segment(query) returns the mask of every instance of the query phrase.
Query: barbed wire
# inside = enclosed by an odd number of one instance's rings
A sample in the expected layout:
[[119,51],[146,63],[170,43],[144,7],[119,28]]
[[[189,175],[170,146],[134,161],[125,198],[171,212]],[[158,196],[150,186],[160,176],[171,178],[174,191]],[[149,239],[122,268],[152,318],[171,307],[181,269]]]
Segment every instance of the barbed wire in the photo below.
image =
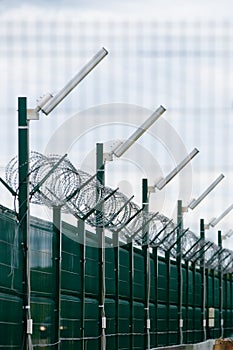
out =
[[[132,241],[136,244],[141,245],[147,244],[151,247],[156,247],[163,252],[169,251],[171,255],[175,258],[177,257],[177,231],[178,227],[173,221],[162,214],[143,211],[140,207],[118,190],[114,190],[101,184],[97,179],[96,174],[92,176],[78,168],[78,171],[66,156],[52,155],[45,156],[37,152],[31,152],[29,159],[29,185],[30,201],[33,203],[53,207],[59,206],[63,212],[70,213],[80,219],[84,220],[93,227],[103,227],[116,234],[122,242],[128,242]],[[191,230],[186,229],[180,241],[181,254],[184,260],[205,264],[210,268],[219,268],[219,261],[221,261],[221,267],[223,271],[228,272],[233,270],[233,252],[226,249],[220,251],[218,246],[213,243],[199,239]],[[15,192],[17,196],[19,191],[18,176],[18,158],[14,157],[8,164],[6,168],[6,182]],[[203,259],[199,259],[202,255]]]

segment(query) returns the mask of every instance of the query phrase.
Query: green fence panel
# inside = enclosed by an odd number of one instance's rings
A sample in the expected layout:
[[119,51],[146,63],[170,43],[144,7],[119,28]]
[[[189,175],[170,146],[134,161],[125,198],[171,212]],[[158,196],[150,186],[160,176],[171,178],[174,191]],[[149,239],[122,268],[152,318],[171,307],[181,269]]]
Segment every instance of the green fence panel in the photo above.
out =
[[155,268],[154,259],[152,258],[150,258],[150,299],[153,303],[154,302],[157,292],[156,290],[155,292]]
[[131,329],[130,318],[130,303],[127,301],[123,300],[119,300],[119,350],[126,350],[130,349],[130,335],[132,331]]
[[[94,247],[96,236],[88,231],[88,242],[93,244],[85,246],[85,263],[82,259],[84,250],[77,232],[77,228],[68,224],[63,224],[61,272],[61,295],[60,324],[61,350],[78,350],[84,348],[90,350],[98,348],[101,334],[99,328],[100,321],[99,294],[99,249]],[[116,272],[114,248],[105,248],[105,282],[106,337],[107,347],[114,350],[145,349],[146,345],[145,312],[145,256],[140,248],[133,247],[133,269],[131,277],[130,264],[130,253],[127,245],[119,247],[119,298],[116,300]],[[53,228],[51,223],[32,217],[31,224],[30,240],[31,288],[31,311],[33,322],[33,333],[32,338],[34,349],[56,349],[55,328],[56,323],[55,316],[55,279],[53,263]],[[22,341],[22,319],[23,315],[21,294],[22,286],[22,255],[16,221],[12,215],[0,214],[0,334],[5,334],[0,339],[0,347],[6,349],[20,349]],[[158,266],[157,291],[155,278],[156,272],[152,254],[150,260],[150,319],[151,323],[150,336],[151,347],[177,344],[179,339],[178,277],[176,260],[170,260],[170,270],[168,276],[165,258],[158,256]],[[187,269],[187,265],[182,265],[183,296],[182,301],[183,335],[185,343],[203,342],[201,271],[197,266],[194,279],[192,266]],[[213,306],[215,311],[215,324],[213,328],[207,326],[207,338],[215,338],[221,336],[220,303],[220,283],[218,271],[206,270],[206,311]],[[232,336],[233,318],[232,282],[230,274],[223,277],[223,302],[224,336]],[[116,349],[116,328],[117,320],[119,324],[118,347]],[[170,277],[169,285],[166,281]],[[166,289],[170,284],[170,291]],[[133,294],[130,296],[131,286]]]
[[193,331],[195,326],[193,320],[193,307],[190,307],[190,306],[182,313],[186,312],[185,316],[186,314],[184,325],[184,330],[186,333],[186,343],[192,343],[193,341]]
[[200,270],[196,270],[196,274],[195,279],[196,283],[195,288],[195,306],[200,307],[201,307],[202,301],[202,293],[201,278],[201,274]]
[[119,295],[122,297],[128,297],[129,299],[130,293],[130,275],[129,271],[130,271],[129,257],[129,253],[125,248],[121,247],[119,249]]
[[76,293],[80,293],[81,289],[81,254],[80,252],[82,248],[81,244],[80,244],[62,234],[62,251],[61,270],[62,274],[61,279],[61,288],[65,293],[70,292]]
[[162,346],[167,344],[167,320],[167,306],[164,304],[158,304],[158,310],[157,315],[158,313],[157,328],[157,332],[158,346]]
[[86,293],[95,296],[97,295],[99,287],[99,272],[98,257],[98,253],[99,253],[98,249],[90,246],[86,246],[86,254],[85,275],[85,283]]
[[141,349],[145,348],[144,341],[144,330],[145,314],[144,305],[143,303],[135,302],[133,303],[134,319],[133,317],[134,328],[134,349]]
[[[33,321],[33,334],[32,338],[33,342],[35,348],[41,349],[41,345],[44,345],[44,349],[47,349],[47,344],[54,344],[55,340],[54,336],[55,332],[54,326],[55,322],[54,317],[54,301],[48,298],[32,297],[31,302],[31,313]],[[55,350],[55,345],[54,348]]]
[[20,239],[17,225],[15,217],[11,215],[3,214],[1,212],[0,217],[0,277],[1,275],[0,286],[1,290],[8,292],[12,290],[20,292],[22,291],[22,255],[20,243]]
[[220,306],[220,300],[219,302],[220,294],[220,283],[219,276],[216,276],[214,279],[214,301],[213,305],[215,308],[219,308]]
[[134,253],[134,296],[139,299],[144,300],[145,296],[145,290],[144,283],[145,279],[144,270],[144,259],[143,252],[137,249],[137,251],[135,248]]
[[21,298],[8,294],[0,293],[0,348],[8,350],[9,349],[16,349],[20,350],[22,343],[22,315],[23,307]]
[[98,300],[97,300],[90,298],[86,298],[85,301],[85,331],[86,345],[86,349],[91,350],[95,348],[97,348],[98,344],[99,334],[99,323],[98,325],[99,319],[99,305]]
[[183,305],[187,305],[187,292],[189,292],[189,288],[187,288],[187,282],[186,269],[183,265],[182,268],[182,299]]
[[171,264],[170,273],[170,302],[173,303],[178,303],[178,277],[177,268],[176,264]]
[[114,249],[112,248],[106,248],[105,251],[105,275],[106,291],[106,295],[109,296],[114,296],[115,294],[115,274],[114,255]]
[[81,301],[79,298],[71,297],[73,296],[62,295],[61,300],[61,313],[60,330],[60,334],[61,338],[81,338],[81,317],[82,313],[81,308],[82,308]]
[[160,260],[159,258],[158,263],[158,301],[162,303],[165,302],[166,302],[166,296],[167,290],[166,286],[167,281],[166,270],[166,265],[164,260]]
[[149,307],[150,309],[150,338],[151,348],[153,348],[157,346],[157,316],[156,318],[157,312],[157,308],[155,304],[150,303]]
[[[194,271],[190,270],[188,272],[188,297],[187,304],[191,306],[192,304],[193,306],[193,295],[194,291],[193,280],[192,281],[193,276],[193,272]],[[185,288],[185,285],[184,286]]]
[[172,345],[178,344],[178,328],[179,322],[178,311],[178,307],[174,305],[170,305],[169,310],[169,344]]
[[209,307],[213,307],[214,303],[214,287],[212,275],[208,275],[207,280],[208,285],[207,294],[207,299],[208,305]]
[[116,326],[115,300],[113,299],[106,298],[105,302],[105,306],[106,320],[107,318],[106,325],[106,338],[107,336],[106,343],[107,349],[117,350],[115,344],[115,337],[116,331],[115,324]]

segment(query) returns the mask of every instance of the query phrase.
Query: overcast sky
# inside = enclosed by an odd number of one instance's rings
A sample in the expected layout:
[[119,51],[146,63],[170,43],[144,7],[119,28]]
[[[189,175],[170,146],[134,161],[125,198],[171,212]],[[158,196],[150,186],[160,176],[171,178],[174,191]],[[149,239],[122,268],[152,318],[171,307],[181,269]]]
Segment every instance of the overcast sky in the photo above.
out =
[[[129,20],[137,18],[146,20],[150,18],[158,20],[170,19],[174,21],[182,19],[189,19],[193,20],[198,19],[212,20],[231,19],[233,5],[231,0],[224,0],[220,1],[216,0],[146,0],[108,0],[63,0],[51,1],[41,0],[37,1],[25,0],[0,0],[1,15],[8,15],[10,11],[12,16],[20,16],[22,11],[26,11],[30,16],[43,14],[47,16],[59,15],[63,16],[67,14],[70,16],[76,16],[74,10],[80,10],[79,15],[84,18],[87,15],[92,17],[97,16],[105,20],[106,16],[121,20],[126,17]],[[33,14],[33,8],[37,11]]]
[[[188,153],[196,146],[200,151],[199,158],[193,162],[193,172],[191,181],[188,185],[190,191],[185,190],[184,199],[196,197],[222,172],[227,176],[222,186],[198,209],[187,217],[187,226],[191,221],[191,227],[198,228],[200,215],[204,215],[207,221],[218,215],[232,203],[233,193],[232,136],[231,131],[233,127],[232,118],[233,63],[232,22],[233,2],[229,0],[217,1],[157,0],[141,1],[120,0],[114,1],[68,1],[31,1],[1,0],[0,5],[0,21],[1,49],[0,53],[1,73],[0,87],[2,94],[0,110],[2,125],[0,132],[2,147],[0,158],[1,168],[17,151],[16,143],[17,135],[16,98],[21,95],[26,95],[32,108],[38,97],[48,91],[54,92],[61,87],[67,79],[101,47],[105,46],[109,51],[109,55],[101,64],[56,111],[56,118],[42,117],[38,124],[31,122],[31,144],[33,149],[43,152],[54,132],[63,126],[67,117],[93,106],[112,103],[137,105],[143,108],[143,118],[160,104],[166,105],[167,111],[164,117],[172,131],[172,139],[181,141]],[[90,124],[86,124],[82,136],[71,145],[69,150],[73,161],[91,171],[89,151],[94,150],[95,141],[110,141],[111,132],[106,125],[93,131]],[[134,159],[136,152],[128,154],[129,163],[117,163],[119,173],[112,166],[113,176],[108,180],[113,187],[119,185],[119,175],[124,183],[124,189],[130,188],[140,202],[140,193],[138,184],[131,181],[133,174],[137,177],[147,176],[153,182],[156,176]],[[178,155],[182,158],[182,152],[175,151],[161,140],[155,145],[153,135],[138,142],[141,147],[151,155],[164,176],[176,164]],[[174,207],[180,193],[175,188],[180,185],[175,179],[164,195],[159,194],[159,201],[166,197],[162,210],[167,215],[174,214]],[[126,137],[133,131],[132,124],[122,129],[113,129],[117,138]],[[218,228],[225,231],[233,227],[229,215]],[[119,123],[130,123],[130,117],[119,117]],[[182,176],[182,182],[186,181],[190,174],[188,169]],[[158,27],[154,23],[161,23]],[[65,133],[69,136],[69,130]]]

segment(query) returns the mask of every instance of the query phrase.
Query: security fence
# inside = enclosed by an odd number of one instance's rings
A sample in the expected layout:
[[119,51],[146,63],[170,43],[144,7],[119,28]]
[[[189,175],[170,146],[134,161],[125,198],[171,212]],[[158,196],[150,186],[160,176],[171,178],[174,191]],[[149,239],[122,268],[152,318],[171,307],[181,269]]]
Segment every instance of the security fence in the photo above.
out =
[[[153,215],[137,208],[128,214],[131,219],[129,228],[125,229],[129,220],[124,221],[124,227],[118,226],[119,208],[135,207],[128,199],[100,184],[89,175],[82,176],[67,159],[55,156],[47,157],[37,154],[31,158],[30,183],[30,193],[34,195],[35,202],[46,204],[53,207],[53,222],[48,222],[35,218],[30,219],[30,275],[28,279],[30,298],[30,319],[25,328],[24,307],[24,281],[25,267],[23,239],[17,213],[1,206],[0,231],[1,304],[0,311],[0,324],[1,330],[0,347],[4,349],[21,349],[29,333],[32,349],[91,349],[99,347],[110,349],[142,349],[182,343],[193,343],[221,336],[230,336],[232,332],[233,301],[232,252],[204,239],[204,220],[200,221],[200,238],[188,229],[184,231],[180,221],[177,225],[164,216],[157,213]],[[78,213],[76,226],[63,222],[61,228],[57,219],[61,207],[73,214]],[[111,219],[100,215],[98,204],[103,203],[103,197],[108,201],[108,193],[113,193]],[[69,175],[69,171],[79,179],[79,192],[73,189],[70,193],[57,193],[56,189],[62,190],[62,180],[70,181],[75,186],[74,178]],[[88,208],[84,205],[86,197],[82,193],[87,185],[87,189],[94,180],[95,193],[94,200]],[[7,167],[8,181],[17,196],[17,181],[14,188],[14,165],[18,162],[13,160]],[[99,246],[100,233],[106,223],[105,248]],[[86,222],[87,214],[89,218],[96,215],[97,219]],[[106,225],[116,219],[116,225]],[[102,191],[95,191],[98,185]],[[42,170],[46,163],[46,172]],[[70,187],[63,183],[65,189]]]

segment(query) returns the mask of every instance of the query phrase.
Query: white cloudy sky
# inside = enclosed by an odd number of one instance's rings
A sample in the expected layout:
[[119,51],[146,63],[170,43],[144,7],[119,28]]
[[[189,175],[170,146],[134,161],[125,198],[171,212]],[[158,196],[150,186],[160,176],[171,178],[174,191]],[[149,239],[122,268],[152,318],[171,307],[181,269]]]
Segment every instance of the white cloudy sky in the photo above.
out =
[[[155,202],[164,201],[161,210],[167,215],[173,215],[177,197],[184,193],[184,201],[198,196],[222,171],[226,177],[221,185],[193,213],[187,214],[186,222],[193,230],[198,229],[198,221],[201,215],[207,220],[218,215],[232,203],[233,193],[232,136],[233,44],[233,33],[231,17],[233,4],[231,0],[215,1],[204,0],[188,1],[181,0],[117,1],[31,1],[1,0],[0,5],[0,25],[1,46],[0,53],[1,75],[0,89],[2,94],[0,110],[2,125],[0,131],[2,150],[0,157],[0,165],[2,169],[10,158],[17,153],[17,96],[27,96],[30,107],[34,107],[36,99],[48,91],[54,92],[61,87],[67,79],[101,47],[105,46],[109,51],[109,55],[66,101],[54,112],[53,117],[42,116],[40,122],[31,122],[31,148],[43,152],[46,148],[55,131],[62,128],[67,118],[90,107],[111,103],[118,104],[117,110],[111,111],[120,114],[125,107],[119,108],[119,104],[138,106],[143,109],[143,118],[160,104],[166,105],[167,111],[164,118],[171,129],[174,142],[179,139],[188,153],[196,146],[200,151],[192,166],[192,179],[190,175],[190,168],[183,172],[181,177],[170,184],[164,193],[158,193],[152,200],[152,208],[157,209]],[[118,138],[127,137],[133,130],[136,120],[124,115],[119,117],[119,122],[124,128],[115,127],[113,135],[104,118],[101,127],[93,129],[89,122],[85,125],[83,134],[76,139],[69,148],[71,158],[77,168],[80,164],[88,170],[93,171],[90,164],[96,142],[110,142],[114,137]],[[157,176],[141,164],[142,160],[134,160],[137,154],[136,147],[120,162],[108,166],[108,171],[112,174],[107,177],[110,185],[115,186],[124,182],[124,190],[135,194],[140,203],[140,182],[142,176],[147,176],[152,183]],[[183,154],[178,147],[175,152],[167,142],[155,140],[153,135],[142,138],[138,145],[150,153],[164,176]],[[226,231],[232,227],[231,215],[228,216],[217,228]],[[179,190],[181,183],[185,183],[185,189]],[[64,129],[69,138],[69,127]]]
[[186,19],[212,19],[214,20],[224,18],[231,18],[232,1],[228,0],[219,1],[217,0],[212,1],[210,0],[159,0],[114,0],[110,1],[102,0],[87,0],[77,1],[73,0],[51,1],[42,0],[36,1],[24,0],[20,1],[14,0],[1,0],[0,4],[0,8],[3,15],[9,15],[9,11],[15,10],[15,15],[19,15],[19,11],[27,11],[31,16],[36,15],[31,12],[33,8],[36,8],[37,15],[43,13],[47,15],[63,15],[75,16],[74,9],[80,10],[80,16],[84,17],[87,15],[92,17],[97,16],[103,20],[108,16],[115,19],[115,18],[120,16],[128,19],[128,20],[138,18],[148,20],[148,18],[158,19],[162,20],[167,19],[175,20]]

